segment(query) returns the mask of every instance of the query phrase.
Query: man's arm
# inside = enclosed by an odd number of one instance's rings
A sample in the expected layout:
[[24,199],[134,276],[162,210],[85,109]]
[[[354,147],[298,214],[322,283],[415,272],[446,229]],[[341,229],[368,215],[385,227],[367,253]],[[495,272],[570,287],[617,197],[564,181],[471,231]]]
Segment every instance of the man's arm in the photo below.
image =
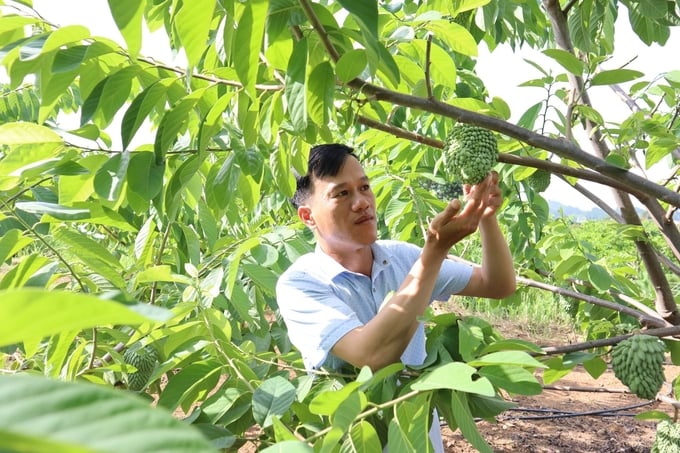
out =
[[454,244],[475,231],[480,226],[480,222],[484,223],[487,246],[493,246],[499,240],[505,244],[500,230],[494,232],[495,213],[499,205],[490,207],[489,203],[498,203],[496,196],[497,176],[489,177],[477,186],[466,189],[466,203],[462,210],[460,201],[454,199],[430,224],[426,241],[421,254],[400,287],[379,313],[365,325],[352,330],[336,342],[332,350],[333,354],[358,367],[367,366],[375,370],[398,361],[418,326],[418,317],[423,314],[428,305],[443,261]]

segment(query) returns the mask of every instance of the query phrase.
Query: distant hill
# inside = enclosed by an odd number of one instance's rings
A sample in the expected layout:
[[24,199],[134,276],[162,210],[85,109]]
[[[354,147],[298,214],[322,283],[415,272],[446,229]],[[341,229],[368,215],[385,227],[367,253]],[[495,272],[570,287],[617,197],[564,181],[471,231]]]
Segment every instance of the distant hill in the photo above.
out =
[[564,205],[558,202],[552,201],[548,201],[549,205],[549,211],[551,216],[558,217],[561,215],[568,217],[572,217],[579,221],[588,220],[600,220],[608,217],[601,208],[594,207],[587,211],[571,206]]

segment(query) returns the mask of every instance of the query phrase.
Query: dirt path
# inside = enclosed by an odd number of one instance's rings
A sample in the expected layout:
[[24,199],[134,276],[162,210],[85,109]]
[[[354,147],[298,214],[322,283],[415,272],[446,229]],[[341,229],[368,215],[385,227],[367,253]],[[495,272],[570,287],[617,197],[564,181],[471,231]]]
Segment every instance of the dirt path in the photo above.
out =
[[[642,400],[629,393],[607,392],[603,390],[627,390],[609,370],[595,381],[583,369],[577,368],[571,373],[552,385],[561,387],[601,389],[588,392],[546,389],[543,393],[534,397],[523,397],[511,398],[523,409],[535,409],[536,412],[511,410],[500,415],[496,424],[481,421],[476,425],[493,450],[498,453],[522,452],[533,453],[636,453],[649,452],[654,441],[656,422],[635,420],[631,415],[650,410],[660,410],[673,416],[673,409],[669,404]],[[445,427],[443,431],[445,445],[448,452],[465,453],[477,452],[460,434]],[[596,414],[555,418],[533,419],[527,418],[551,416],[546,410],[553,410],[577,413],[606,410],[613,411],[610,415]],[[666,365],[666,378],[668,383],[678,375],[680,367]],[[640,408],[632,406],[646,404]],[[620,408],[629,408],[621,411],[615,410]]]

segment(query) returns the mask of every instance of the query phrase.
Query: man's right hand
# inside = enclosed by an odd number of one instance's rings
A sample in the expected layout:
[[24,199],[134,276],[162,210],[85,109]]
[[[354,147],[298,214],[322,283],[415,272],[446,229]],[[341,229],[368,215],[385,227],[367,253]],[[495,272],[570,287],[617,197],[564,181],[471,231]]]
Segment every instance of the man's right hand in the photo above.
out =
[[465,187],[464,194],[465,202],[464,206],[459,199],[452,200],[441,213],[432,220],[428,228],[426,247],[434,247],[439,253],[447,254],[452,246],[476,231],[482,218],[495,214],[502,201],[498,184],[498,173],[492,172],[479,184]]

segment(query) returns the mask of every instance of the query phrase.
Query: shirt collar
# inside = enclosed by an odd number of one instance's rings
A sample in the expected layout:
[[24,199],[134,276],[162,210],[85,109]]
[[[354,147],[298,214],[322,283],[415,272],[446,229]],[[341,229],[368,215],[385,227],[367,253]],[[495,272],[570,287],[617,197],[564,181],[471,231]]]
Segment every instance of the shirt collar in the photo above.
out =
[[[317,242],[315,249],[315,254],[319,260],[319,264],[330,278],[334,278],[344,272],[351,272],[323,251]],[[385,247],[384,247],[377,241],[370,245],[373,253],[373,262],[372,273],[374,276],[383,269],[388,266],[392,260],[392,256]]]

